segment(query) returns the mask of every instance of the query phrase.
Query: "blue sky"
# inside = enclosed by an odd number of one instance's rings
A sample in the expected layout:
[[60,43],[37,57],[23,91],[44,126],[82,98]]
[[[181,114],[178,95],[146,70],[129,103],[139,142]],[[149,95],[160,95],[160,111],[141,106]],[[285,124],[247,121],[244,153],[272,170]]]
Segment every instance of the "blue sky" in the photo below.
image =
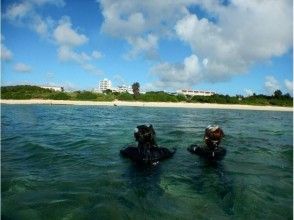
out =
[[236,95],[234,94],[249,95],[255,93],[271,94],[277,89],[293,94],[293,47],[292,0],[269,0],[265,1],[255,0],[246,1],[234,0],[229,1],[211,0],[151,1],[127,0],[121,1],[117,0],[2,0],[1,15],[1,85],[27,84],[40,85],[56,85],[76,90],[97,88],[99,80],[106,78],[111,79],[114,85],[129,84],[138,81],[144,90],[160,90],[173,91],[186,88],[213,91],[223,94]]

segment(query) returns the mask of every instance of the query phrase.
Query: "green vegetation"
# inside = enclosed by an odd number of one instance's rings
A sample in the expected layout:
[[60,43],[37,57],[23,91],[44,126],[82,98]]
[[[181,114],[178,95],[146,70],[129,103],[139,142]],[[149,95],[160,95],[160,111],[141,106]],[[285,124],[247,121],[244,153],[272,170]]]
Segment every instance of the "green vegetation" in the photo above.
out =
[[91,92],[87,91],[78,91],[74,94],[76,94],[75,99],[78,100],[95,100],[97,99],[97,95]]
[[47,98],[49,99],[58,100],[67,100],[71,99],[71,97],[68,93],[62,92],[55,92],[51,93]]
[[187,96],[183,95],[171,94],[162,91],[154,92],[148,92],[145,94],[141,94],[133,95],[126,92],[124,93],[111,92],[111,90],[107,91],[104,93],[96,93],[88,91],[63,92],[59,92],[48,89],[44,89],[37,86],[22,85],[20,86],[9,86],[1,87],[1,99],[42,99],[65,100],[76,100],[103,101],[112,101],[116,100],[127,101],[159,102],[178,102],[201,103],[235,104],[258,105],[290,106],[293,106],[293,98],[288,94],[284,94],[279,90],[275,91],[272,96],[260,95],[253,94],[253,96],[245,97],[239,95],[235,96],[221,95],[217,94],[210,96]]
[[134,96],[133,95],[126,92],[124,93],[118,94],[117,99],[123,101],[134,101]]
[[166,93],[162,91],[158,91],[160,92],[148,92],[145,94],[140,95],[138,98],[138,100],[142,101],[151,102],[179,102],[179,99],[178,101],[177,96]]
[[20,85],[22,86],[9,86],[1,87],[1,98],[4,99],[32,99],[36,98],[43,99],[47,99],[55,92],[53,91],[48,89],[44,89],[40,87],[34,86],[24,85]]

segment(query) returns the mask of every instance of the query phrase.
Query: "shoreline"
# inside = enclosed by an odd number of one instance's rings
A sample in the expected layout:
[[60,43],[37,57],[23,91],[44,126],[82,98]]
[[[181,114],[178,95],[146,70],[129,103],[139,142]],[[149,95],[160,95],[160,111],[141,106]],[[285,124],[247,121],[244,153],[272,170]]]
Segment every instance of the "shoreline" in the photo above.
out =
[[184,108],[207,109],[218,109],[247,110],[270,111],[280,111],[293,112],[293,107],[269,106],[245,105],[236,104],[236,105],[204,103],[194,103],[174,102],[176,103],[170,102],[139,102],[117,101],[108,102],[92,101],[80,101],[58,100],[50,100],[36,99],[20,100],[4,99],[0,99],[0,104],[20,105],[18,104],[25,105],[35,104],[48,105],[79,105],[102,106],[119,106],[142,107],[152,107],[175,108]]
[[179,108],[184,108],[207,109],[211,109],[244,110],[249,110],[272,111],[282,111],[293,112],[293,107],[269,106],[257,106],[253,105],[225,104],[201,103],[188,103],[180,102],[176,103],[168,102],[148,102],[112,101],[108,102],[102,101],[80,101],[58,100],[44,100],[40,99],[20,100],[6,100],[1,99],[0,102],[2,104],[12,104],[10,105],[19,104],[36,104],[59,105],[79,105],[102,106],[119,106],[142,107],[156,107]]

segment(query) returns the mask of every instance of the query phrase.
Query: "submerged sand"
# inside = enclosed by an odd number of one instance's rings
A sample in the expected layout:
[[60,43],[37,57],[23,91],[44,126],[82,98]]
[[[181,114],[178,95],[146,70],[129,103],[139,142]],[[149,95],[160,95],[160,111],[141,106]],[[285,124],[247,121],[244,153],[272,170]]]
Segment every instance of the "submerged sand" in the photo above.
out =
[[181,108],[185,108],[208,109],[229,109],[248,110],[252,110],[275,111],[293,111],[293,107],[268,106],[241,105],[218,104],[204,103],[186,103],[182,102],[178,103],[166,102],[141,102],[115,101],[110,102],[90,101],[80,101],[58,100],[43,100],[39,99],[23,100],[5,100],[1,99],[0,102],[2,104],[37,104],[60,105],[82,105],[105,106],[123,106],[146,107],[162,107]]

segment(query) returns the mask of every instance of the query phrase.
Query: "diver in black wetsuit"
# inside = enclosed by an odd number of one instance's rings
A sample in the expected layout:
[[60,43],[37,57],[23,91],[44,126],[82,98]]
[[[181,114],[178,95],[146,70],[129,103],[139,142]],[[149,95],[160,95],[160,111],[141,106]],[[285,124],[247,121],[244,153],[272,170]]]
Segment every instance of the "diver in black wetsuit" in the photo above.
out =
[[224,157],[226,153],[226,149],[222,147],[219,146],[221,141],[224,136],[224,133],[222,129],[217,125],[209,125],[205,130],[204,138],[205,146],[199,146],[195,144],[191,145],[188,149],[191,153],[194,153],[200,156],[202,156],[208,159],[218,160],[223,158]]
[[153,165],[158,164],[159,161],[162,160],[172,157],[176,151],[176,149],[170,150],[164,147],[159,147],[156,142],[156,134],[154,130],[152,125],[140,125],[135,128],[134,136],[138,144],[137,146],[133,145],[130,145],[120,150],[121,155],[129,158],[136,162],[145,164],[149,164]]

